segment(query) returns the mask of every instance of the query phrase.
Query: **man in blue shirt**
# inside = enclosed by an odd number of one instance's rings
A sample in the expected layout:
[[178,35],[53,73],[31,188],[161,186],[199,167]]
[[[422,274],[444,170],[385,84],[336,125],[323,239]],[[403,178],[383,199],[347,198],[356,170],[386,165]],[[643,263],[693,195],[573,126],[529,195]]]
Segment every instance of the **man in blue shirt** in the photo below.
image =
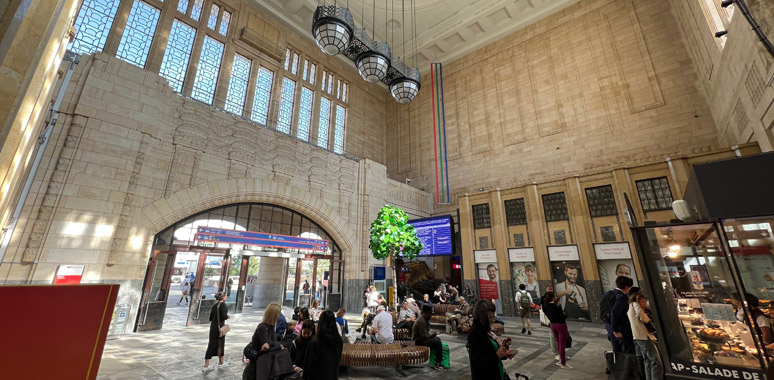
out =
[[280,311],[278,319],[275,327],[276,329],[276,335],[278,340],[281,340],[285,333],[287,328],[287,322],[285,317],[283,313]]
[[613,291],[615,295],[615,302],[610,313],[610,324],[614,339],[613,346],[615,347],[616,343],[620,344],[621,352],[635,354],[635,351],[631,327],[628,316],[629,303],[628,302],[628,293],[633,285],[633,280],[625,276],[620,276],[616,278],[616,289]]

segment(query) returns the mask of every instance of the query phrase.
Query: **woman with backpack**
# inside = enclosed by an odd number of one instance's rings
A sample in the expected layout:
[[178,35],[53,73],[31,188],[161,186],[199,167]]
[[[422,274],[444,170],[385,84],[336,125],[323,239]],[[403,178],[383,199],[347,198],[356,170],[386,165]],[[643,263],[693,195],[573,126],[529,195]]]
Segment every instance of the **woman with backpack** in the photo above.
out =
[[[522,328],[522,334],[528,333],[528,335],[532,335],[531,328],[531,305],[533,304],[533,300],[531,295],[526,289],[526,284],[519,284],[519,290],[516,294],[515,299],[518,306],[519,315],[521,320]],[[525,319],[526,321],[526,328],[525,325]]]

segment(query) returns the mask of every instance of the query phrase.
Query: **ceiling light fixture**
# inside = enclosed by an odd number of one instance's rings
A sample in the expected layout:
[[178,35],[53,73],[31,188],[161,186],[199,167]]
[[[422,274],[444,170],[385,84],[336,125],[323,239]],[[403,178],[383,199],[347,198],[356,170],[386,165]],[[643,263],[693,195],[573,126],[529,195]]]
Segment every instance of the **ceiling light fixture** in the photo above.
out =
[[[332,5],[328,5],[326,0],[318,1],[318,5],[313,17],[312,33],[319,48],[328,55],[344,54],[353,61],[358,69],[359,73],[364,80],[371,83],[381,81],[389,86],[391,94],[396,101],[402,104],[407,104],[415,99],[421,86],[420,74],[417,65],[415,0],[411,0],[409,15],[412,22],[410,33],[413,33],[413,67],[406,66],[400,57],[392,59],[390,45],[386,42],[377,41],[369,36],[365,28],[356,28],[347,2],[347,7],[338,7],[337,0],[334,0]],[[403,47],[403,58],[406,59],[405,18],[405,0],[401,0]],[[373,0],[372,23],[372,32],[375,38],[376,14],[376,0]],[[388,6],[385,0],[385,40],[390,21],[387,16]],[[392,12],[394,20],[395,4],[392,0]],[[394,44],[394,29],[392,35]],[[363,25],[365,20],[360,20]]]

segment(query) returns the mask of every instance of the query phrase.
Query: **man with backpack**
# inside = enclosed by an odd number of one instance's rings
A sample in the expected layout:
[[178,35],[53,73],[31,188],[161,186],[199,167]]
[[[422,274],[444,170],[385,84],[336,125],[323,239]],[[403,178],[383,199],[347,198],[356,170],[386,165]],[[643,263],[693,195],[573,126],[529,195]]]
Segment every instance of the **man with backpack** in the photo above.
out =
[[625,276],[618,276],[616,279],[616,289],[610,291],[605,294],[600,303],[600,317],[605,323],[605,327],[608,332],[608,339],[610,340],[613,351],[635,354],[635,351],[632,332],[627,313],[629,308],[628,299],[628,294],[633,284],[633,280]]
[[[526,284],[519,284],[519,291],[517,292],[515,298],[517,306],[518,304],[519,315],[521,319],[522,329],[522,334],[527,333],[532,336],[531,327],[531,305],[534,304],[530,293],[526,291]],[[525,319],[526,321],[526,329],[525,326]]]

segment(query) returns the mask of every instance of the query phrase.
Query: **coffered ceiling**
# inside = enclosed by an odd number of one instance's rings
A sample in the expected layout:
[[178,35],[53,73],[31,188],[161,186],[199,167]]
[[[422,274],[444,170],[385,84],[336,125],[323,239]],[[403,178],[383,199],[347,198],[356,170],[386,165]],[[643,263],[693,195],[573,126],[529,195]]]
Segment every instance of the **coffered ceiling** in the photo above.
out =
[[[413,0],[416,11],[416,63],[422,72],[428,71],[430,62],[448,63],[500,38],[538,21],[575,3],[580,0]],[[393,57],[400,57],[413,66],[415,56],[410,11],[412,0],[336,0],[339,7],[349,7],[357,27],[366,27],[370,36],[375,34],[377,40],[390,42]],[[290,25],[300,33],[312,39],[311,28],[313,14],[318,4],[317,0],[253,0],[257,5]],[[406,49],[404,54],[402,32],[405,24]],[[319,0],[319,4],[332,4],[333,0]],[[400,12],[404,6],[406,10],[405,16]]]

